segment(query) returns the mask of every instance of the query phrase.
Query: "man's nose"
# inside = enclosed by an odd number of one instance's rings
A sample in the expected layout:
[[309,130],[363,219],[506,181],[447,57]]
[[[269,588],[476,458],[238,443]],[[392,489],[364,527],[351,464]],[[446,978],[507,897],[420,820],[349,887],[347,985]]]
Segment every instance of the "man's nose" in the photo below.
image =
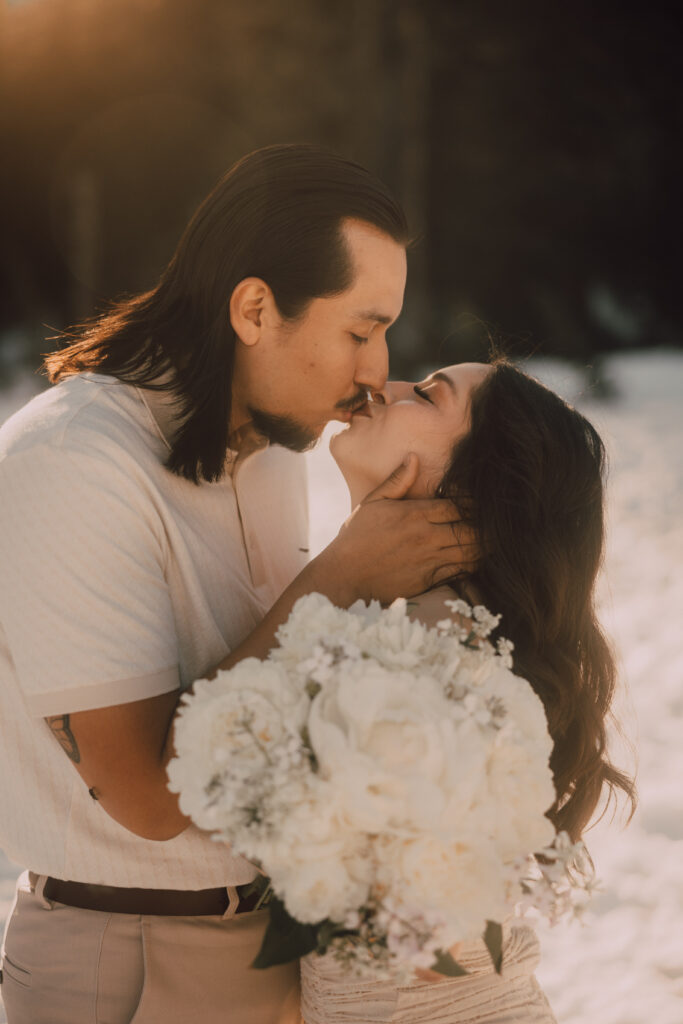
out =
[[386,339],[378,334],[377,338],[371,337],[370,341],[362,349],[358,360],[356,372],[356,383],[362,387],[372,392],[380,391],[385,386],[388,374],[389,357]]

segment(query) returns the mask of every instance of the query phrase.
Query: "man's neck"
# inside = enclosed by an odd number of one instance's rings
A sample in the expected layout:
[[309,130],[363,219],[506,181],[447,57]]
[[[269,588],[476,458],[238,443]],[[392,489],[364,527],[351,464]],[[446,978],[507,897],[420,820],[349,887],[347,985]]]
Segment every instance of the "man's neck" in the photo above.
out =
[[239,450],[238,443],[233,443],[233,439],[237,442],[247,434],[251,425],[251,417],[245,406],[240,402],[239,397],[233,392],[231,403],[231,407],[229,429],[229,446],[234,450]]

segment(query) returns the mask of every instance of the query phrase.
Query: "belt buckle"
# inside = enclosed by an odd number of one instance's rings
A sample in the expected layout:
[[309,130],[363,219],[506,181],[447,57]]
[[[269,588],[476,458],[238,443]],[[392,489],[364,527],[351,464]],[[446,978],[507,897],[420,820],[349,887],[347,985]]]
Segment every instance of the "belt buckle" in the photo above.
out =
[[258,900],[254,908],[255,911],[267,906],[271,901],[273,894],[273,890],[269,879],[265,879],[266,883]]
[[254,912],[263,908],[268,905],[272,897],[273,893],[272,887],[270,883],[270,879],[264,876],[259,876],[251,882],[237,887],[237,893],[239,897],[239,902],[234,913]]
[[233,917],[238,913],[241,900],[237,887],[228,885],[226,888],[228,899],[228,905],[223,915],[223,919],[229,919]]

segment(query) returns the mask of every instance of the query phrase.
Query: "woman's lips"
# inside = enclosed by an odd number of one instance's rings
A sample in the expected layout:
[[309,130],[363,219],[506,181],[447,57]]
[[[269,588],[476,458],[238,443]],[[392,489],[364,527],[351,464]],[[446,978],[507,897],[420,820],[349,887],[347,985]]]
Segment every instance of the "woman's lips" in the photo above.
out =
[[371,419],[372,413],[370,407],[370,403],[366,402],[361,406],[353,411],[352,418],[356,416],[363,416]]

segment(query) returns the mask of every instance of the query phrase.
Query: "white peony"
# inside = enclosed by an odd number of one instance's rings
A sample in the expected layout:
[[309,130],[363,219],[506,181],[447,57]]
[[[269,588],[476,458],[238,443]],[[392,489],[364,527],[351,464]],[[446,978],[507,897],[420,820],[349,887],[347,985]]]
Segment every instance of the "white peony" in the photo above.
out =
[[312,856],[285,863],[279,862],[272,865],[271,878],[274,890],[283,899],[289,915],[305,923],[317,923],[326,919],[342,923],[349,915],[367,902],[372,880],[371,866],[364,856],[364,844],[358,844],[356,851],[348,850],[342,854],[328,850],[325,855],[314,849]]
[[542,702],[526,681],[495,663],[482,687],[484,694],[503,705],[505,712],[504,723],[491,749],[488,765],[489,791],[488,806],[496,808],[495,834],[502,859],[508,862],[528,853],[539,851],[551,843],[555,833],[554,827],[545,814],[554,802],[556,794],[549,765],[553,744],[547,728]]
[[[549,764],[552,747],[541,702],[527,682],[512,673],[509,644],[499,645],[498,654],[486,638],[496,619],[481,606],[470,613],[462,601],[452,607],[458,621],[445,620],[432,629],[410,619],[403,599],[384,609],[376,602],[340,609],[319,594],[301,598],[278,634],[279,645],[264,662],[249,658],[211,681],[200,681],[184,700],[175,732],[177,756],[169,766],[169,779],[184,812],[264,870],[291,917],[308,925],[331,920],[354,932],[335,936],[332,947],[358,965],[427,964],[436,949],[481,936],[488,920],[501,922],[512,910],[529,867],[529,855],[550,846],[556,834],[545,813],[556,799]],[[548,857],[529,897],[533,905],[552,904],[567,858],[564,853],[550,871]]]
[[479,730],[470,726],[434,679],[426,673],[390,671],[370,660],[353,662],[341,666],[334,680],[321,689],[311,704],[309,734],[322,777],[333,780],[346,822],[355,828],[370,832],[395,831],[410,835],[427,830],[431,832],[452,831],[473,806],[485,775],[486,747]]
[[365,904],[373,877],[371,865],[368,859],[369,843],[364,835],[346,827],[341,819],[337,790],[315,777],[296,797],[294,793],[280,793],[287,811],[271,834],[249,847],[251,857],[267,864],[274,890],[283,900],[290,915],[307,923],[315,923],[327,918],[341,922],[349,912]]
[[494,843],[484,841],[474,831],[457,842],[444,842],[427,835],[407,842],[390,841],[382,844],[378,880],[386,886],[393,901],[400,901],[407,915],[436,913],[444,919],[444,941],[451,945],[456,941],[470,941],[481,937],[487,920],[502,920],[507,911],[505,883]]

